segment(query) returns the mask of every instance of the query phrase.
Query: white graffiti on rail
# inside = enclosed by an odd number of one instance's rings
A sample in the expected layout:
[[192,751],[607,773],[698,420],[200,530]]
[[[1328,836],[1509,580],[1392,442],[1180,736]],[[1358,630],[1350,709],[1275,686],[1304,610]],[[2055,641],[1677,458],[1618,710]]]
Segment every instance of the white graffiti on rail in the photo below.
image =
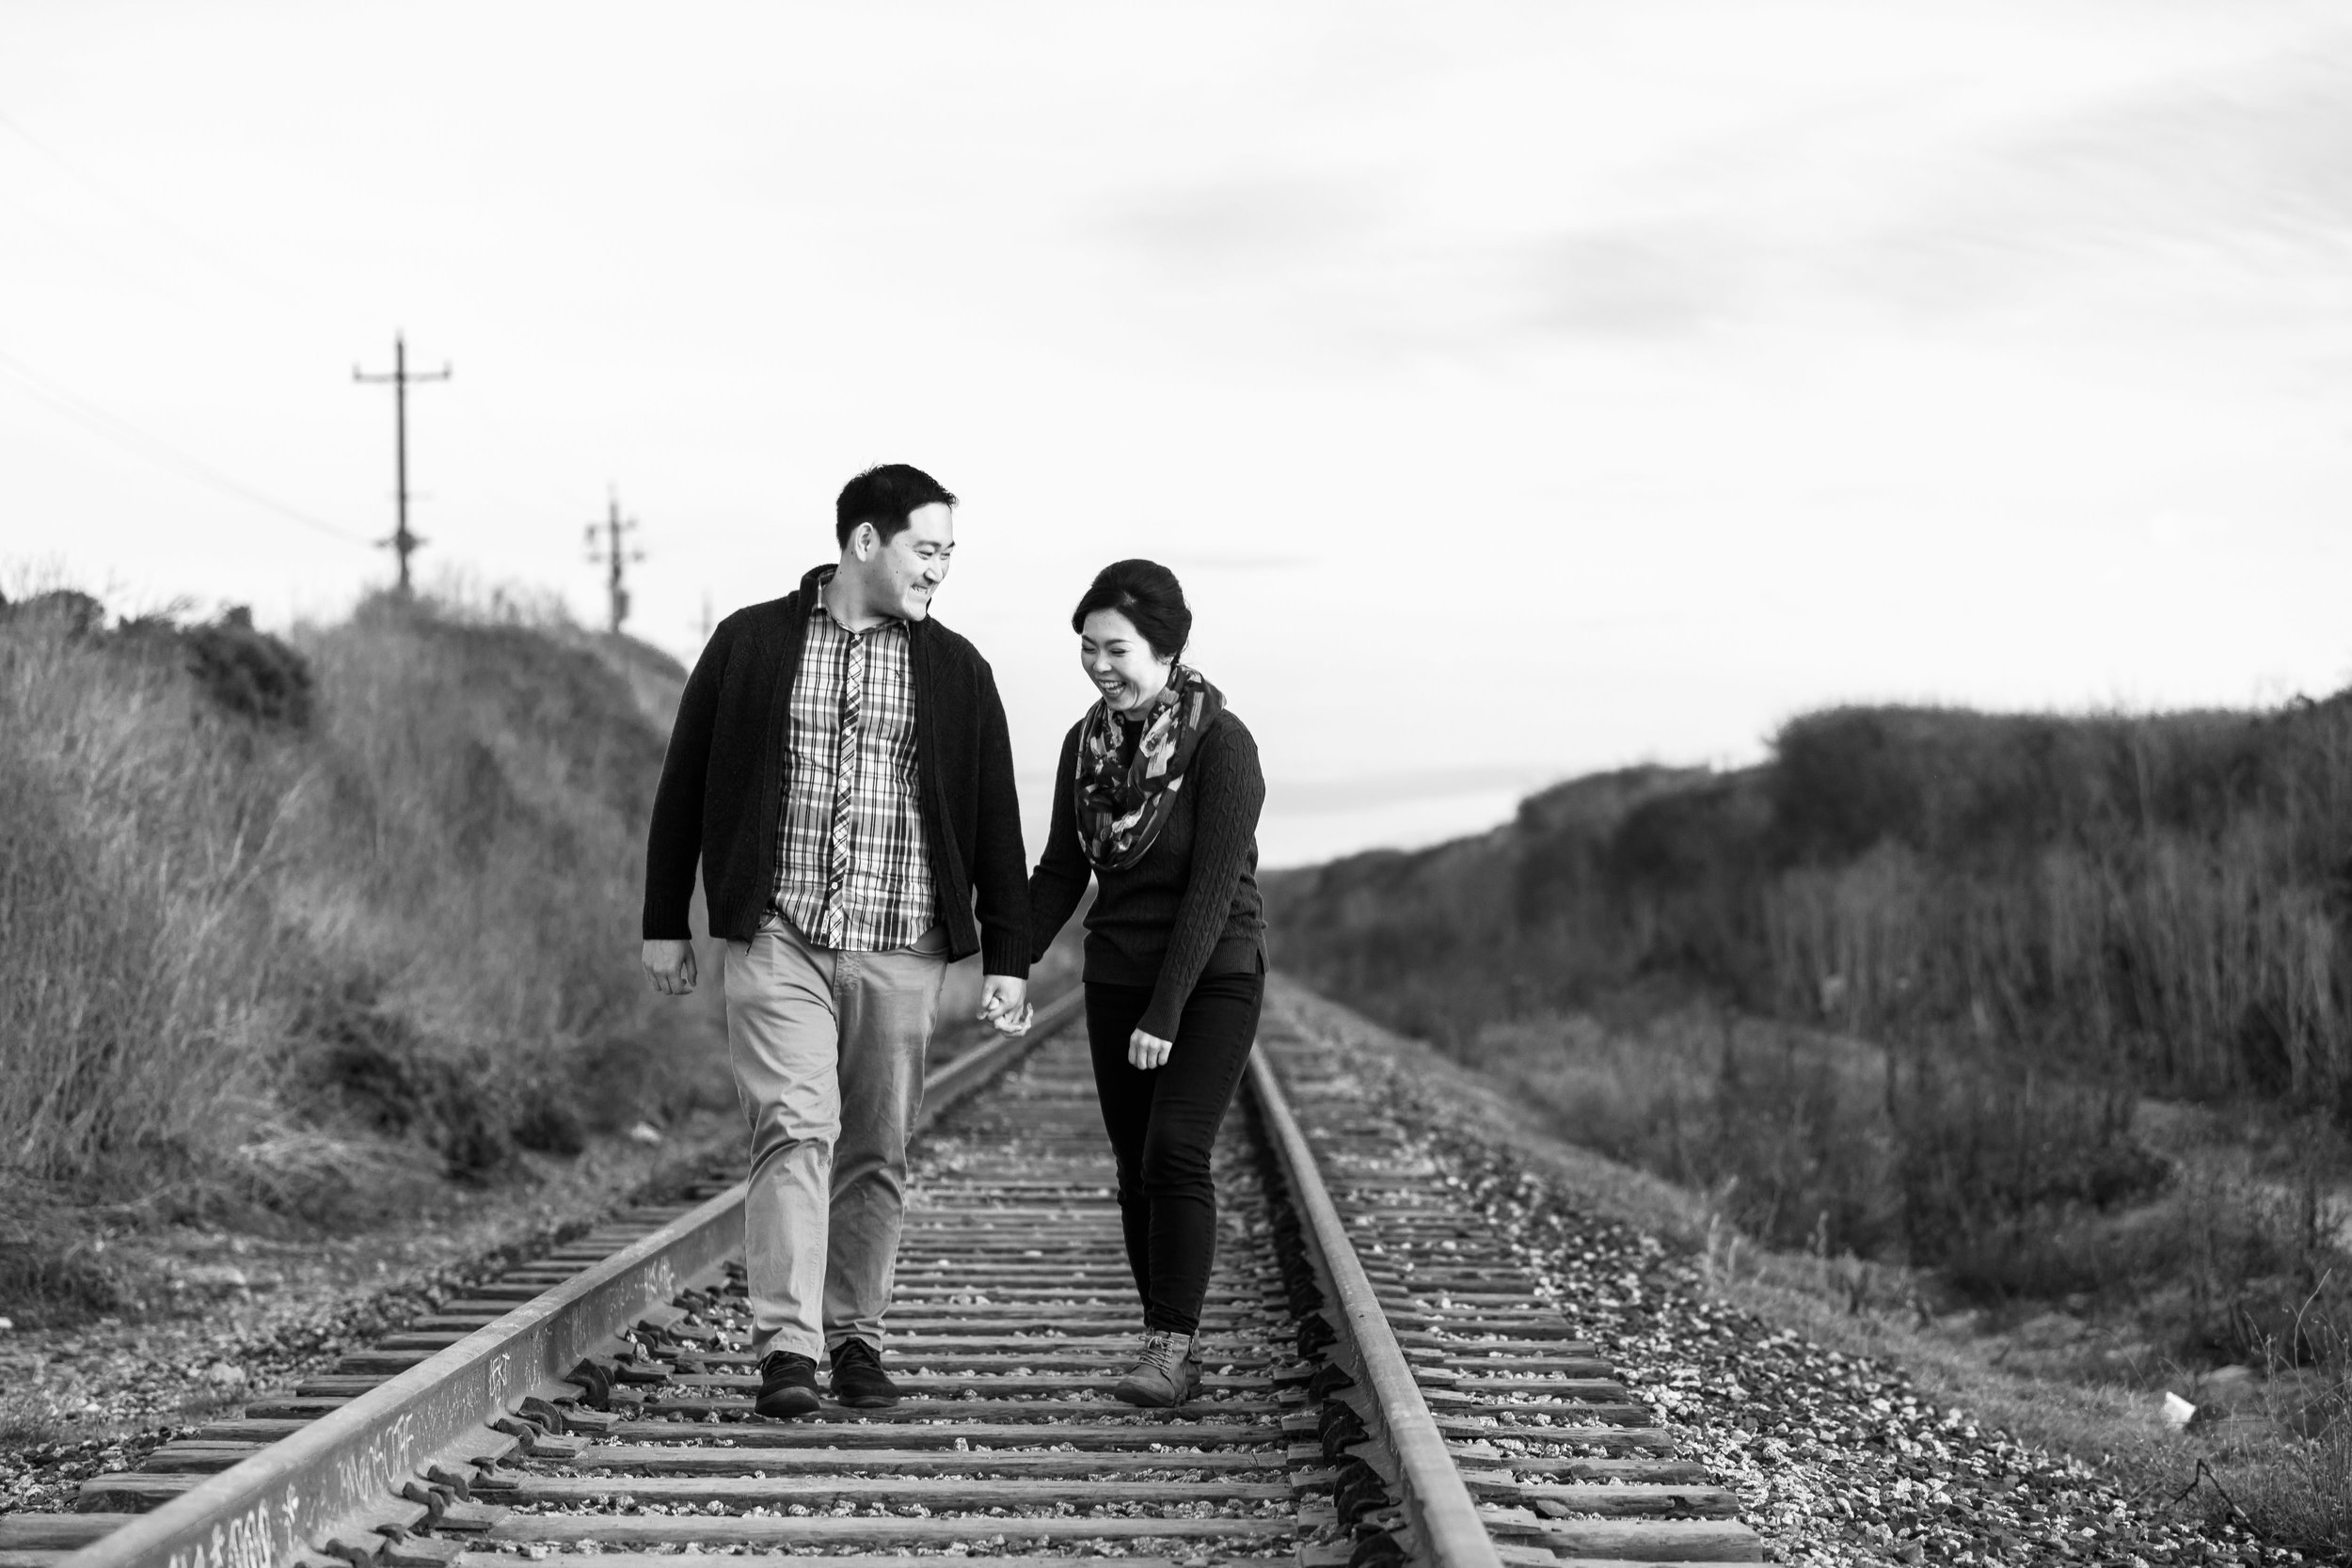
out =
[[167,1568],[266,1568],[293,1550],[290,1507],[284,1531],[272,1528],[267,1502],[258,1502],[222,1523],[215,1525],[207,1538],[171,1552]]

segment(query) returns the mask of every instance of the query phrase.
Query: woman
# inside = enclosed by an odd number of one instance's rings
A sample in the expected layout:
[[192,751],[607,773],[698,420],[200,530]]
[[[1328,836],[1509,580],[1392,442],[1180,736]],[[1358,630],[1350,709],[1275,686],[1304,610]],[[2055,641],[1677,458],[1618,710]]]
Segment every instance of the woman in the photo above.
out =
[[1255,832],[1264,790],[1253,738],[1214,685],[1179,661],[1192,620],[1175,575],[1149,560],[1115,562],[1098,575],[1073,614],[1083,670],[1100,696],[1062,746],[1047,846],[1029,883],[1034,955],[1041,958],[1095,878],[1097,895],[1086,919],[1085,1005],[1099,1101],[1115,1155],[1125,1247],[1143,1309],[1143,1351],[1113,1392],[1134,1405],[1175,1406],[1200,1386],[1199,1320],[1214,1257],[1216,1214],[1210,1151],[1253,1042],[1263,990],[1262,903],[1255,880]]

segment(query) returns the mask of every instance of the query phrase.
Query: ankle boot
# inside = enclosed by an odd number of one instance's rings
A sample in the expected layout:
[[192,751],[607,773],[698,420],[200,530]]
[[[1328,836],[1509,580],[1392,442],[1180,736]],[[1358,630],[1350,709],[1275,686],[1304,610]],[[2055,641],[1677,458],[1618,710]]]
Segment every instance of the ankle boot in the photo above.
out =
[[1114,1386],[1113,1397],[1134,1405],[1161,1408],[1177,1406],[1199,1389],[1202,1371],[1197,1336],[1156,1329],[1145,1334],[1137,1361]]

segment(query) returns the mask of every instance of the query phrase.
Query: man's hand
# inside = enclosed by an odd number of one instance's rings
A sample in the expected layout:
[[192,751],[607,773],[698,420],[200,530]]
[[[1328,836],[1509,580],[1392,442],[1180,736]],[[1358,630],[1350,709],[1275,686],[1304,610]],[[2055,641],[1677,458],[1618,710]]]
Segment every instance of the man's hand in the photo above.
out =
[[667,995],[687,995],[694,990],[697,978],[696,958],[691,942],[684,940],[655,940],[643,942],[641,962],[656,991]]
[[1172,1050],[1172,1042],[1152,1035],[1138,1028],[1131,1036],[1127,1057],[1134,1068],[1146,1070],[1154,1069],[1166,1064]]
[[977,1016],[1004,1034],[1016,1036],[1027,1032],[1035,1012],[1026,1003],[1026,979],[990,974],[985,976],[981,1006]]

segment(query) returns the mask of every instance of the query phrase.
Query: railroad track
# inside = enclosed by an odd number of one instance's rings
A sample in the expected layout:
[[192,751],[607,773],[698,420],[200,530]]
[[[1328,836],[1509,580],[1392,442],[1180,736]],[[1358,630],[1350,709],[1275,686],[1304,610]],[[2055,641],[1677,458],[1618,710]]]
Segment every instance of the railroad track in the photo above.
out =
[[501,1568],[509,1557],[594,1557],[598,1568],[634,1568],[675,1553],[775,1553],[869,1568],[948,1553],[1040,1563],[1104,1554],[1155,1566],[1256,1560],[1323,1564],[1761,1560],[1733,1499],[1685,1461],[1591,1345],[1575,1340],[1512,1245],[1445,1185],[1334,1050],[1313,1044],[1270,1010],[1244,1095],[1216,1148],[1221,1238],[1203,1323],[1208,1372],[1200,1396],[1178,1411],[1137,1411],[1104,1392],[1135,1342],[1136,1313],[1074,996],[1045,1011],[1030,1039],[988,1045],[932,1075],[886,1346],[902,1405],[782,1422],[755,1418],[737,1188],[685,1210],[637,1210],[287,1392],[153,1452],[142,1471],[87,1482],[78,1514],[0,1516],[0,1568]]

